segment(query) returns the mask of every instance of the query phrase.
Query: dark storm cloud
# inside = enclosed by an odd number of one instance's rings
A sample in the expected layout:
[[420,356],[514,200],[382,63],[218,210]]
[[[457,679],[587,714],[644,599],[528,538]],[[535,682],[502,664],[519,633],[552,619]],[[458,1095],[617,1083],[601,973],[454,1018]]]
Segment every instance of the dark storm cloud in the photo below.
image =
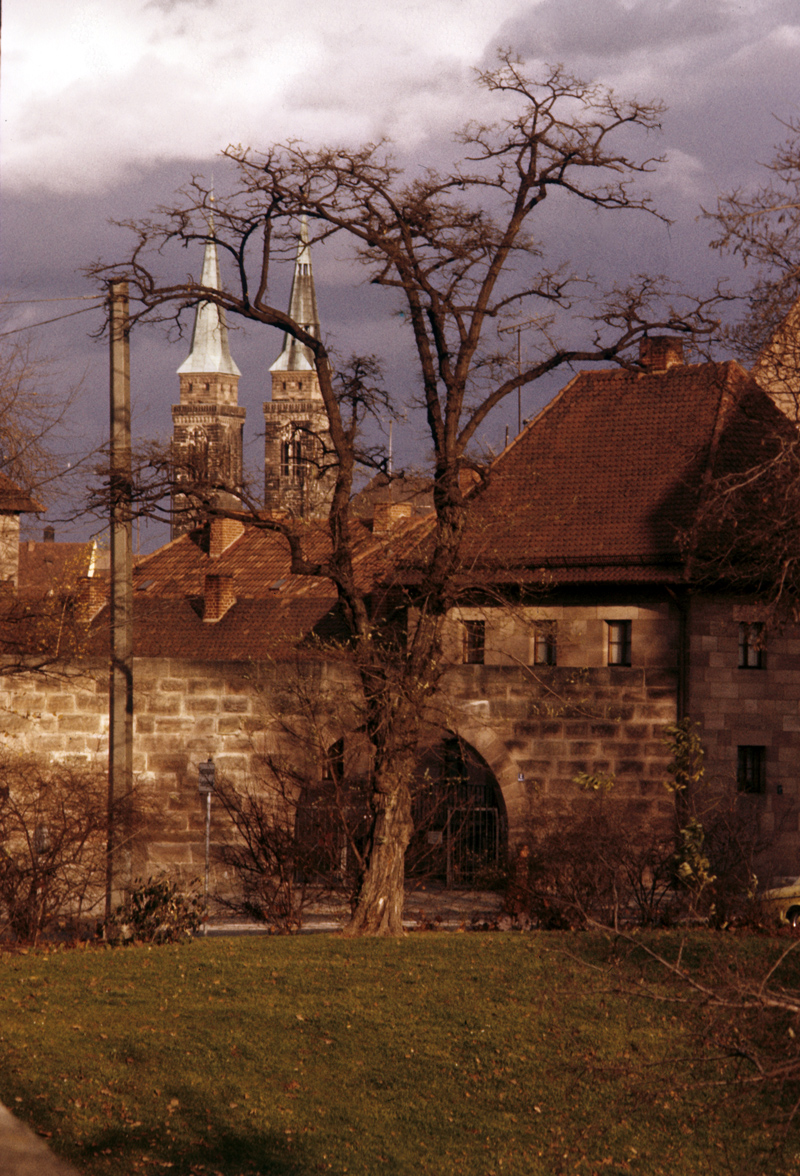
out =
[[503,25],[504,44],[512,45],[521,55],[568,62],[584,60],[617,64],[640,52],[657,53],[677,47],[685,47],[688,61],[711,54],[712,60],[724,56],[762,36],[767,29],[782,25],[797,25],[798,13],[794,0],[769,0],[765,3],[731,3],[722,0],[643,0],[633,3],[622,3],[616,0],[546,0],[522,16]]
[[[706,291],[720,273],[737,267],[708,250],[709,226],[698,218],[700,205],[713,206],[719,190],[759,182],[758,161],[766,161],[784,132],[776,119],[794,114],[800,61],[798,0],[768,2],[560,0],[528,5],[519,0],[412,0],[404,7],[375,6],[374,0],[307,0],[304,37],[295,10],[284,5],[267,19],[262,0],[131,0],[125,7],[75,0],[80,13],[92,13],[91,34],[65,56],[71,9],[52,0],[31,0],[27,74],[5,70],[13,55],[4,54],[5,118],[9,123],[9,79],[28,83],[28,101],[19,105],[16,139],[5,140],[2,274],[6,299],[33,301],[5,311],[11,326],[53,318],[60,307],[36,300],[89,292],[80,270],[96,258],[123,254],[125,238],[108,220],[140,217],[169,199],[194,171],[221,174],[213,154],[231,137],[263,145],[297,135],[320,142],[361,141],[386,133],[398,140],[400,161],[446,167],[454,149],[449,133],[470,117],[493,117],[490,105],[472,85],[470,64],[492,67],[499,47],[509,46],[531,64],[561,61],[574,74],[612,85],[620,94],[667,101],[662,135],[641,145],[645,153],[667,153],[668,163],[646,183],[674,225],[669,229],[647,217],[560,217],[555,202],[538,226],[549,256],[571,258],[576,270],[592,270],[603,283],[637,272],[664,272],[693,290]],[[364,276],[319,251],[314,261],[323,329],[341,353],[376,351],[387,358],[391,388],[407,390],[415,384],[405,333],[390,304],[360,282]],[[101,318],[93,311],[33,331],[39,350],[56,358],[65,386],[84,380],[75,420],[78,435],[100,440],[105,430],[108,361],[105,342],[91,337]],[[169,435],[178,386],[175,371],[189,344],[152,330],[138,332],[133,345],[134,414],[138,436]],[[272,332],[235,330],[230,345],[244,375],[240,386],[253,462],[261,461],[261,404],[268,394],[268,368],[281,343]],[[63,85],[43,85],[39,59],[49,15],[55,75],[64,70]],[[516,405],[493,416],[483,440],[499,444]],[[201,255],[180,255],[181,274],[199,272]],[[275,300],[282,306],[288,294],[288,274],[276,275]],[[528,394],[523,412],[532,412],[553,389]],[[118,56],[126,71],[118,77],[102,72]],[[409,426],[405,457],[420,459]],[[13,50],[14,20],[9,20],[3,43]]]

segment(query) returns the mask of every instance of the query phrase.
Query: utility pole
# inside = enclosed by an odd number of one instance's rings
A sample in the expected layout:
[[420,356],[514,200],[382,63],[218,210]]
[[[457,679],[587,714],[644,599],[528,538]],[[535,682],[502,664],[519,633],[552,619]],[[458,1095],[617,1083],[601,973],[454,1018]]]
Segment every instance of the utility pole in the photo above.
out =
[[109,751],[105,914],[107,921],[111,916],[116,842],[116,810],[121,798],[129,796],[132,790],[133,656],[132,627],[132,480],[131,457],[129,317],[128,283],[116,280],[109,283],[110,331],[110,459],[109,482],[111,554],[111,635],[109,701]]

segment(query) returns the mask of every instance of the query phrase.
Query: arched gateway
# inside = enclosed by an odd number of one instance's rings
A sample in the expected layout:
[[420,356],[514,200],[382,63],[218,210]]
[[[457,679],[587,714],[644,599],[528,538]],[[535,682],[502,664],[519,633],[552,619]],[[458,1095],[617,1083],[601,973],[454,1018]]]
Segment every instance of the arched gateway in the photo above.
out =
[[[417,881],[431,880],[453,888],[491,884],[502,868],[507,850],[507,820],[503,797],[493,772],[476,750],[461,737],[449,733],[422,751],[415,778],[413,808],[415,830],[406,855],[406,876]],[[366,777],[345,770],[344,740],[339,740],[329,751],[322,781],[303,790],[296,808],[297,863],[300,880],[324,882],[336,877],[343,881],[355,873],[358,854],[365,848],[369,824]]]
[[494,774],[479,753],[461,737],[450,733],[425,750],[420,758],[414,798],[414,834],[406,856],[407,874],[410,878],[427,878],[445,883],[448,888],[488,885],[497,878],[504,864],[507,848],[507,818],[502,794]]

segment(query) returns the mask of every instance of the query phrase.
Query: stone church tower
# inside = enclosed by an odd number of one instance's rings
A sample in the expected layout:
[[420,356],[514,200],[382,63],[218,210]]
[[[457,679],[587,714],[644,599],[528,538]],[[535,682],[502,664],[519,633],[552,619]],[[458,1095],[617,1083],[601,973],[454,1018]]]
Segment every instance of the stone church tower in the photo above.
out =
[[[286,333],[281,354],[271,366],[271,400],[263,404],[265,424],[265,509],[273,511],[287,511],[296,516],[311,517],[324,512],[332,494],[334,473],[329,468],[331,457],[328,441],[328,423],[312,352]],[[289,316],[311,335],[321,338],[306,221],[303,217],[290,297]]]
[[[173,428],[172,453],[175,472],[172,499],[172,538],[176,537],[198,525],[202,516],[186,491],[192,482],[217,488],[220,500],[235,509],[240,505],[236,495],[242,484],[243,472],[242,435],[246,410],[238,405],[238,383],[241,373],[230,353],[227,328],[223,311],[212,302],[201,302],[197,307],[189,356],[178,369],[180,381],[180,404],[172,406]],[[206,245],[200,285],[221,290],[216,243],[211,239]]]

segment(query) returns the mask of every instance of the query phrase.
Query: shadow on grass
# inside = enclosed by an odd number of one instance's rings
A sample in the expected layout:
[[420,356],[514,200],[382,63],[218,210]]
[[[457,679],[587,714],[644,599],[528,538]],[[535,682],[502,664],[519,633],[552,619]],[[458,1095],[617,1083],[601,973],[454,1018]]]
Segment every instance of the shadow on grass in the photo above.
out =
[[59,1149],[61,1154],[82,1172],[97,1174],[171,1169],[183,1176],[217,1172],[225,1176],[305,1176],[318,1169],[318,1164],[301,1143],[273,1132],[255,1130],[245,1134],[209,1126],[201,1139],[170,1140],[154,1135],[152,1131],[112,1128],[99,1132],[82,1146],[74,1142]]

